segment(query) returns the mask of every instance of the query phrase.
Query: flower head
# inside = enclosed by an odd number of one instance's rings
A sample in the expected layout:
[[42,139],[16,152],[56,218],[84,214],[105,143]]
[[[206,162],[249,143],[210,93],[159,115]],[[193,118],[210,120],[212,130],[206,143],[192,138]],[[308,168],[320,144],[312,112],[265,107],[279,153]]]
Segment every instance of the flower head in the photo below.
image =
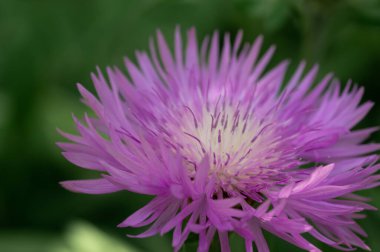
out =
[[265,230],[307,251],[321,251],[304,238],[303,234],[308,233],[323,242],[338,249],[349,250],[359,247],[368,249],[360,237],[366,234],[354,220],[364,217],[360,211],[374,209],[354,192],[379,185],[377,156],[371,153],[379,149],[379,144],[362,144],[375,129],[351,130],[366,114],[372,106],[372,102],[360,103],[364,90],[348,82],[342,91],[339,83],[330,73],[318,83],[314,82],[318,69],[317,65],[304,74],[305,62],[301,63],[288,82],[283,81],[287,66],[286,61],[267,71],[266,67],[274,51],[272,46],[264,55],[259,56],[263,37],[258,37],[253,45],[241,45],[243,33],[238,33],[232,44],[228,33],[224,37],[223,46],[219,49],[219,36],[217,32],[210,38],[204,39],[199,50],[194,28],[188,31],[185,48],[178,28],[175,33],[174,54],[170,51],[162,34],[157,32],[157,45],[151,40],[150,53],[136,52],[137,65],[126,59],[127,76],[117,68],[107,68],[107,80],[100,71],[92,76],[98,98],[78,84],[84,102],[97,114],[94,118],[86,115],[82,121],[74,118],[79,135],[63,134],[72,143],[59,143],[65,157],[80,167],[101,172],[99,179],[61,182],[63,186],[72,191],[93,194],[110,193],[123,190],[154,196],[153,200],[122,222],[119,227],[134,227],[149,226],[148,230],[135,237],[145,237],[173,231],[173,246],[177,252],[192,232],[199,235],[199,251],[207,251],[213,238],[217,233],[223,251],[229,251],[228,232],[234,232],[245,238],[247,251],[253,251],[253,245],[260,252],[270,251],[261,231]]

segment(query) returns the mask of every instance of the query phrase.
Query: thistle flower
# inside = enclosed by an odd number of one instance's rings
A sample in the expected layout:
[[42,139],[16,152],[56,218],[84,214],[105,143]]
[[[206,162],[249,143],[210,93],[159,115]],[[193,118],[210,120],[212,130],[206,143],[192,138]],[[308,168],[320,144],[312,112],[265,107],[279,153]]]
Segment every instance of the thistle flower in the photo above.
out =
[[266,67],[274,51],[272,46],[260,58],[259,54],[263,37],[258,37],[252,45],[242,43],[242,32],[231,43],[229,33],[224,36],[223,46],[219,48],[219,36],[217,32],[203,40],[199,50],[194,28],[188,31],[186,47],[184,49],[179,29],[175,31],[174,54],[169,48],[162,34],[157,32],[157,46],[152,39],[149,52],[136,52],[137,65],[126,59],[127,76],[115,67],[107,69],[108,80],[100,70],[92,76],[98,98],[78,84],[84,102],[97,114],[94,118],[86,115],[82,121],[74,118],[79,135],[63,134],[71,143],[58,143],[69,161],[83,168],[100,172],[100,179],[66,181],[61,184],[70,191],[92,194],[102,194],[125,190],[154,197],[149,203],[122,222],[118,227],[136,227],[149,226],[146,231],[133,237],[145,237],[173,231],[172,245],[177,252],[192,232],[199,236],[199,251],[208,251],[214,236],[218,235],[222,251],[230,251],[228,236],[232,231],[244,238],[247,252],[256,247],[259,252],[270,251],[261,231],[265,230],[307,251],[321,251],[303,237],[306,233],[338,250],[369,249],[360,237],[366,235],[355,220],[365,217],[361,211],[375,209],[366,203],[367,199],[353,193],[379,185],[377,155],[371,153],[380,149],[380,145],[363,143],[376,128],[351,130],[367,113],[374,104],[370,102],[360,103],[364,90],[348,82],[342,91],[339,82],[329,73],[319,83],[315,83],[318,65],[305,73],[305,62],[301,63],[290,79],[285,83],[284,78],[288,62],[282,62],[271,70]]

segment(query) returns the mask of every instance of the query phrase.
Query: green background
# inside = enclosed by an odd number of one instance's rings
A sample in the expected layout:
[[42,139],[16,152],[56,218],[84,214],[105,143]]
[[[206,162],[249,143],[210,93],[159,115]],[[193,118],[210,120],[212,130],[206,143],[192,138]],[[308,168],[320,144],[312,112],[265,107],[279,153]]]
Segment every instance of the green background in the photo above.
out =
[[[65,191],[57,183],[62,180],[90,177],[94,174],[76,168],[62,157],[54,142],[62,140],[56,131],[57,127],[70,132],[74,131],[71,113],[81,116],[87,109],[80,103],[75,84],[79,81],[92,90],[89,75],[97,65],[103,69],[108,65],[122,66],[123,56],[134,58],[135,49],[147,49],[149,39],[159,27],[170,40],[176,24],[180,24],[183,30],[195,25],[199,39],[217,29],[223,32],[228,31],[235,35],[238,29],[244,30],[245,41],[252,41],[259,33],[265,36],[265,49],[272,43],[277,45],[278,50],[271,64],[273,65],[286,58],[292,60],[291,69],[302,59],[307,59],[310,68],[316,62],[321,64],[320,77],[332,70],[344,83],[350,78],[366,88],[365,98],[378,102],[365,120],[358,126],[380,125],[380,85],[379,81],[380,55],[380,2],[372,0],[223,0],[219,1],[193,0],[174,1],[154,0],[119,0],[115,1],[97,0],[70,0],[64,1],[42,0],[0,0],[0,252],[85,252],[170,251],[170,236],[156,237],[141,240],[124,237],[126,233],[137,233],[130,229],[119,229],[115,227],[125,217],[142,206],[149,198],[125,192],[98,196],[76,194]],[[370,236],[366,240],[375,252],[380,251],[380,213],[370,211],[366,220],[360,221]],[[268,234],[271,251],[301,251]],[[373,198],[373,205],[380,207],[380,189],[363,192]],[[243,251],[241,239],[232,235],[233,251]],[[379,141],[380,134],[376,132],[370,141]],[[194,251],[194,245],[190,244],[183,251]],[[335,251],[322,245],[323,251]]]

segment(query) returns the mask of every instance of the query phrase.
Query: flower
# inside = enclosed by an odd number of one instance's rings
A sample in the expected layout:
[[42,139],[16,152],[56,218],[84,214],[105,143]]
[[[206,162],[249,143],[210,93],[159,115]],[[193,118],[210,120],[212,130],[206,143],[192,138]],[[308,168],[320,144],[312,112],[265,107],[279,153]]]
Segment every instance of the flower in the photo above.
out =
[[228,235],[232,231],[244,238],[247,251],[253,251],[254,244],[259,252],[270,251],[261,230],[267,231],[307,251],[321,251],[303,237],[305,233],[339,250],[351,250],[357,247],[369,249],[360,237],[366,234],[354,220],[365,217],[360,211],[375,209],[366,203],[367,199],[353,193],[378,186],[380,176],[375,174],[379,169],[378,156],[370,153],[380,149],[380,144],[363,143],[376,128],[351,130],[367,113],[372,106],[371,102],[360,103],[364,90],[348,82],[342,91],[339,83],[330,73],[315,85],[318,65],[304,74],[305,62],[301,63],[289,81],[284,81],[288,61],[284,61],[272,69],[265,70],[274,50],[273,46],[260,58],[259,53],[263,39],[259,36],[253,44],[241,46],[242,32],[238,33],[232,44],[228,33],[224,37],[223,47],[219,48],[218,31],[204,40],[199,49],[194,28],[188,31],[186,48],[184,50],[179,28],[175,32],[174,55],[170,50],[161,32],[157,32],[157,44],[150,42],[150,56],[145,52],[136,52],[137,65],[125,58],[128,75],[124,75],[117,67],[107,68],[108,81],[99,69],[97,74],[91,74],[99,98],[78,84],[84,102],[96,113],[95,117],[85,116],[82,122],[74,117],[79,135],[63,134],[71,143],[58,143],[69,161],[83,168],[100,172],[100,179],[66,181],[61,184],[70,191],[92,194],[103,194],[124,190],[154,196],[153,200],[122,222],[119,227],[149,227],[145,232],[133,237],[145,237],[173,231],[172,245],[177,252],[192,232],[199,235],[199,251],[208,251],[212,239],[217,233],[223,251],[230,251]]

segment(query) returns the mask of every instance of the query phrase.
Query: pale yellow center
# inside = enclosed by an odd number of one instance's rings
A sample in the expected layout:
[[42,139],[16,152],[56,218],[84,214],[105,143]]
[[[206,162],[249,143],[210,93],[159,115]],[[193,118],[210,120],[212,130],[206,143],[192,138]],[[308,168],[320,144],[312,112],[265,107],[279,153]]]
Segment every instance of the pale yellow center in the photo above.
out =
[[[178,143],[182,146],[180,149],[181,154],[188,159],[189,163],[199,163],[207,154],[210,161],[210,173],[216,174],[221,183],[234,187],[239,181],[260,175],[264,171],[257,166],[263,167],[271,164],[279,158],[279,153],[274,153],[268,156],[269,150],[274,149],[278,143],[275,138],[275,134],[268,120],[264,123],[260,123],[259,119],[255,118],[251,115],[247,116],[244,114],[244,110],[240,111],[231,107],[227,107],[219,112],[211,112],[204,108],[201,116],[196,117],[189,108],[185,108],[181,114],[180,128],[168,125],[170,131],[172,135],[171,142]],[[189,173],[195,173],[193,165],[189,165]]]

